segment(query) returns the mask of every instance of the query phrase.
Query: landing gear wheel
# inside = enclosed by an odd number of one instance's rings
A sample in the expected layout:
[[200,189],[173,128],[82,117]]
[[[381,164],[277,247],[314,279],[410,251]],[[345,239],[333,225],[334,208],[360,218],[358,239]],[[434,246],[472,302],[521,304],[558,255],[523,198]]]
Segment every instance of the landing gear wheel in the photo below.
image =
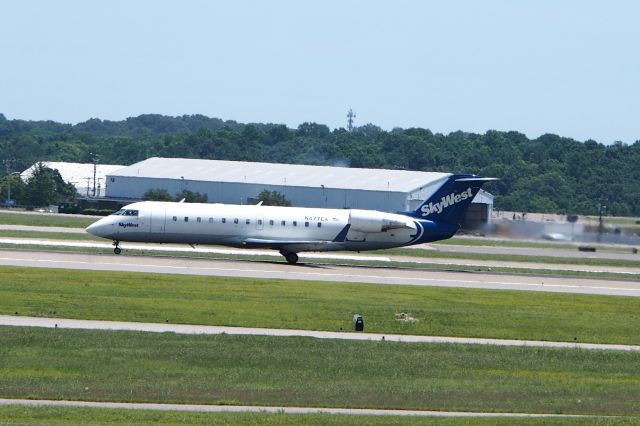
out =
[[285,257],[286,261],[290,264],[296,264],[298,261],[298,256],[296,253],[286,252],[281,252],[283,251],[279,252]]
[[121,252],[121,250],[119,246],[119,241],[114,241],[113,244],[115,246],[114,250],[114,254],[119,255]]

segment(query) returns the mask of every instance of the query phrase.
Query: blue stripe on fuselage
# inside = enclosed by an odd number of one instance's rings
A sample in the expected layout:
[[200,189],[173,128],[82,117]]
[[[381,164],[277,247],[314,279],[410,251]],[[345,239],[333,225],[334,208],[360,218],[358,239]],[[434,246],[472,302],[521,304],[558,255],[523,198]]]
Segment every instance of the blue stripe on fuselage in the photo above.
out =
[[345,240],[351,225],[349,224],[347,224],[337,235],[333,240],[333,242],[344,242]]
[[411,235],[411,240],[404,245],[406,246],[430,242],[447,239],[453,236],[459,228],[459,226],[454,224],[424,220],[413,220],[417,230],[416,234]]

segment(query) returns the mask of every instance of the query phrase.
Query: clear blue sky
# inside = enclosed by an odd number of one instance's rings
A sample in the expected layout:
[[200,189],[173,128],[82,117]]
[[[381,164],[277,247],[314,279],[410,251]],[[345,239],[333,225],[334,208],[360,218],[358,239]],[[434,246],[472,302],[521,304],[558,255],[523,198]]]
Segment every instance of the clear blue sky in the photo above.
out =
[[444,133],[459,130],[483,133],[489,129],[520,131],[533,138],[548,132],[583,140],[591,138],[607,144],[617,140],[630,143],[640,139],[640,2],[631,0],[603,1],[576,0],[482,1],[350,1],[346,0],[290,1],[132,1],[5,0],[0,9],[0,112],[10,119],[53,120],[75,124],[93,117],[116,120],[145,113],[172,115],[199,114],[238,121],[283,123],[294,128],[306,120],[346,128],[346,113],[351,106],[357,114],[356,125],[372,123],[385,129],[421,127]]

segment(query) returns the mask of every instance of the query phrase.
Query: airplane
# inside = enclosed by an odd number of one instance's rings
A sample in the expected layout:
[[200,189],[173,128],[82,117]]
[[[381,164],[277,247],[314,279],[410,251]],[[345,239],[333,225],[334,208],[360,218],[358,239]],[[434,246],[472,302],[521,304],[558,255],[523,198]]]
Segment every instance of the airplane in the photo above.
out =
[[451,174],[430,198],[413,211],[390,213],[373,210],[288,207],[256,205],[240,205],[174,202],[140,201],[127,205],[111,215],[101,219],[86,228],[87,233],[113,240],[115,254],[121,254],[120,242],[184,243],[193,246],[197,244],[220,245],[242,248],[261,248],[278,250],[290,265],[298,263],[298,252],[311,251],[362,251],[407,246],[447,239],[453,236],[458,230],[468,207],[483,184],[497,178],[486,178],[470,174]]

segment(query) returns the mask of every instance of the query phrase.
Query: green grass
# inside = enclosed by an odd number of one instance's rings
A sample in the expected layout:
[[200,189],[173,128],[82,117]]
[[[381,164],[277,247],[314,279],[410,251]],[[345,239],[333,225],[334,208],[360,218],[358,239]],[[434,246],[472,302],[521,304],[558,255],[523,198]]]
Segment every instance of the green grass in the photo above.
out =
[[68,215],[38,214],[28,214],[12,213],[0,210],[0,224],[11,225],[42,226],[71,227],[78,227],[85,228],[99,219],[95,217],[87,217]]
[[415,249],[409,248],[394,248],[376,251],[377,253],[390,255],[426,258],[440,258],[457,259],[478,260],[500,262],[544,263],[549,264],[586,265],[599,266],[640,267],[640,255],[639,260],[611,259],[600,258],[574,257],[535,256],[521,255],[473,253]]
[[380,426],[411,425],[436,425],[440,426],[457,425],[483,426],[488,425],[513,425],[515,420],[518,425],[613,425],[634,424],[634,418],[549,418],[508,418],[493,417],[489,418],[471,417],[456,418],[450,417],[419,417],[342,415],[320,414],[299,415],[279,413],[275,414],[259,413],[198,413],[167,411],[137,410],[68,407],[28,407],[13,405],[9,406],[0,406],[0,425],[80,425],[125,424],[148,425],[234,425],[288,426],[307,425],[322,426],[347,424],[356,426],[363,425]]
[[448,344],[415,344],[327,340],[307,338],[227,335],[205,336],[127,332],[0,327],[0,396],[12,398],[53,399],[142,402],[310,406],[498,412],[531,412],[566,414],[639,415],[640,353]]
[[92,235],[87,233],[51,232],[27,231],[0,230],[0,237],[13,238],[22,238],[45,239],[49,240],[94,241],[107,242],[107,240]]
[[471,246],[509,247],[534,248],[574,249],[577,249],[575,244],[556,242],[540,242],[528,240],[525,241],[521,240],[497,239],[489,238],[477,238],[459,237],[455,236],[449,239],[438,241],[434,243],[428,243],[434,246],[440,245]]
[[[8,267],[0,267],[0,313],[67,318],[176,323],[338,331],[352,329],[352,318],[355,313],[361,313],[365,320],[365,330],[369,332],[428,335],[571,341],[575,338],[580,342],[640,344],[640,298],[492,290],[279,280],[201,276]],[[413,324],[399,323],[394,317],[399,312],[407,312],[420,321]]]
[[474,238],[456,237],[445,240],[442,240],[435,243],[430,243],[430,245],[437,248],[439,245],[450,246],[464,246],[487,247],[502,247],[525,248],[544,248],[562,250],[570,250],[577,251],[577,247],[583,245],[591,245],[596,246],[599,252],[609,252],[628,253],[632,250],[630,246],[620,245],[612,246],[614,245],[579,243],[553,242],[548,242],[524,240],[497,239],[487,238]]
[[[603,216],[603,221],[605,224],[626,225],[635,225],[638,220],[639,222],[640,217],[621,217],[607,216]],[[585,219],[589,220],[596,223],[600,220],[598,216],[585,216]]]

